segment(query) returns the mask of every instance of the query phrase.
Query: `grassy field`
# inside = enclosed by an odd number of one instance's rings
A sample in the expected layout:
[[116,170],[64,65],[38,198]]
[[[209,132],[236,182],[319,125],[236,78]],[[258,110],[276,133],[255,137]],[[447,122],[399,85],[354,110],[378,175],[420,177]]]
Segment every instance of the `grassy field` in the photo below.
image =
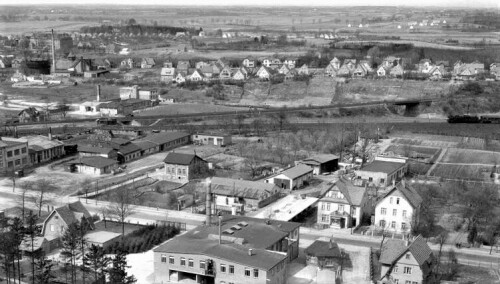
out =
[[245,110],[248,108],[234,107],[227,106],[208,104],[172,104],[170,105],[161,105],[152,109],[137,112],[134,114],[138,116],[159,115],[169,115],[180,114],[213,112],[232,111],[241,110]]
[[442,178],[453,179],[462,180],[460,179],[479,180],[483,180],[489,176],[491,170],[491,166],[465,165],[438,164],[434,170],[432,171],[431,176],[442,177]]
[[405,145],[391,145],[385,150],[386,154],[387,152],[391,152],[398,155],[408,156],[412,158],[419,159],[428,159],[434,157],[440,150],[440,148],[434,148],[417,146]]
[[441,162],[446,163],[454,163],[477,164],[500,164],[500,153],[485,151],[476,150],[470,149],[461,149],[451,148],[447,150],[447,151]]
[[88,26],[97,25],[97,23],[78,21],[23,21],[21,22],[3,22],[0,26],[0,35],[19,34],[30,32],[44,32],[50,33],[50,30],[53,29],[60,33],[63,32],[67,32],[79,30],[82,26]]

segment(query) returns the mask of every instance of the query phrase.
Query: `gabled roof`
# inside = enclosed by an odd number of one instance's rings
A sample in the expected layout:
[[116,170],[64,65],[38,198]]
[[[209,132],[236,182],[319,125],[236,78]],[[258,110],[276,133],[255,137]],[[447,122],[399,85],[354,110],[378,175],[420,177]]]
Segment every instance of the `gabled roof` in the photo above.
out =
[[135,144],[132,143],[128,143],[124,145],[120,145],[118,152],[124,155],[125,155],[136,152],[141,150],[141,148]]
[[216,177],[213,177],[211,181],[211,189],[212,193],[220,195],[239,197],[246,198],[255,199],[259,200],[264,199],[274,194],[281,189],[275,185],[270,183],[268,183],[253,181],[233,179]]
[[35,146],[39,148],[45,150],[64,145],[64,143],[58,140],[52,140],[47,137],[48,136],[38,135],[31,135],[33,136],[28,136],[22,137],[22,138],[27,140],[29,148],[31,148],[35,149]]
[[404,240],[394,239],[390,239],[382,246],[382,250],[380,258],[380,263],[388,265],[392,265],[407,252],[411,253],[419,265],[421,266],[432,259],[432,251],[426,242],[420,234],[415,240],[414,240],[407,246]]
[[308,247],[304,250],[304,254],[319,257],[341,258],[341,252],[339,248],[337,243],[332,241],[328,241],[316,240]]
[[143,58],[143,63],[146,63],[148,65],[155,65],[155,62],[153,58],[149,58],[149,57],[147,58]]
[[302,160],[302,162],[315,162],[319,164],[321,164],[329,162],[334,160],[338,160],[339,158],[338,156],[331,154],[322,154],[318,155],[312,156]]
[[299,164],[295,166],[281,172],[280,174],[284,175],[291,179],[294,179],[300,177],[313,171],[314,170],[310,167],[306,165],[302,164]]
[[161,70],[161,71],[160,75],[163,76],[174,76],[175,72],[175,68],[163,67]]
[[189,137],[189,134],[187,134],[183,132],[161,132],[159,133],[150,135],[143,138],[137,141],[147,141],[160,145],[177,140],[178,139],[185,137]]
[[114,151],[113,148],[109,147],[99,147],[88,145],[78,145],[78,151],[81,152],[91,153],[104,154],[109,154]]
[[81,164],[87,166],[97,168],[103,168],[119,163],[115,160],[106,158],[99,156],[92,156],[88,157],[82,157],[77,163],[77,164]]
[[189,153],[179,153],[171,152],[169,153],[168,153],[164,160],[164,162],[168,164],[185,165],[190,165],[191,163],[196,157],[202,160],[200,157],[193,153],[187,154]]
[[[351,181],[343,178],[340,178],[336,183],[334,188],[338,189],[344,196],[348,203],[349,204],[355,206],[361,206],[364,197],[366,193],[366,188],[363,186],[358,186],[354,185]],[[324,197],[323,199],[327,200],[332,199],[331,197]]]
[[423,200],[419,193],[412,187],[406,183],[400,182],[390,190],[381,198],[379,202],[396,192],[398,192],[403,195],[403,196],[410,204],[412,207],[416,208],[421,204]]
[[380,172],[388,174],[390,174],[396,171],[405,166],[405,163],[401,163],[395,162],[386,161],[374,160],[374,161],[362,167],[359,171],[376,172]]
[[55,211],[59,215],[64,222],[68,225],[72,224],[76,222],[80,222],[81,218],[83,217],[91,221],[91,216],[87,209],[86,209],[80,201],[76,201],[76,202],[64,205],[64,206],[54,209],[54,211],[49,215],[45,221],[49,220],[54,213]]

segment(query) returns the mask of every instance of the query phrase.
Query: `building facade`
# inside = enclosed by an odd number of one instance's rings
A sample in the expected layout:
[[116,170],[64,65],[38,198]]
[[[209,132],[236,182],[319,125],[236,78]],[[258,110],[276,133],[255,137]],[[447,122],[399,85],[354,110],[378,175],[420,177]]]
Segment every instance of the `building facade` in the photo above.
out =
[[167,154],[166,158],[164,159],[165,169],[165,179],[168,180],[184,183],[187,182],[195,176],[196,172],[201,171],[208,169],[208,163],[195,154],[191,154],[177,153],[172,152]]
[[212,134],[206,133],[208,134],[199,133],[201,134],[195,134],[191,135],[191,138],[194,144],[207,145],[224,146],[228,145],[232,143],[232,139],[231,135],[223,134]]
[[11,138],[5,137],[0,138],[0,173],[14,172],[23,168],[29,165],[28,144],[27,140]]
[[272,183],[283,189],[288,189],[295,190],[307,184],[310,179],[312,178],[313,174],[313,168],[303,164],[298,164],[298,165],[285,170],[284,171],[265,180],[268,183]]
[[384,187],[393,184],[398,181],[405,176],[408,170],[408,164],[406,158],[386,157],[376,157],[374,161],[364,166],[360,169],[356,171],[356,175],[358,179],[364,180],[375,186],[380,186]]

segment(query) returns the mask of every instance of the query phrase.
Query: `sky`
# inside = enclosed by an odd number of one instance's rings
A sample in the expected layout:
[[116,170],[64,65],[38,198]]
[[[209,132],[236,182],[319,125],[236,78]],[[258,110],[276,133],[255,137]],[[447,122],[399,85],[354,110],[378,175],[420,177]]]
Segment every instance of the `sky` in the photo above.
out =
[[382,6],[438,6],[469,7],[473,8],[488,7],[500,9],[500,0],[403,0],[347,0],[316,0],[312,1],[308,0],[251,0],[247,1],[235,0],[185,0],[181,1],[175,0],[143,0],[139,1],[135,0],[79,0],[74,2],[66,0],[0,0],[0,4],[7,5],[22,5],[45,4],[90,4],[141,5],[190,5],[194,6],[211,5],[239,5],[290,6]]

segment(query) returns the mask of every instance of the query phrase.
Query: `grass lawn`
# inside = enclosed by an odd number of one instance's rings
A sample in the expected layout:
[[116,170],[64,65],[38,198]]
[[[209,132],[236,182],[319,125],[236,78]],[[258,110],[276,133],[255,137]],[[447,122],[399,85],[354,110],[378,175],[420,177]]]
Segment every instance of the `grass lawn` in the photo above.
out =
[[482,151],[478,150],[466,149],[461,149],[451,148],[447,150],[447,151],[441,162],[446,163],[460,163],[475,164],[473,163],[480,164],[496,164],[500,163],[500,153],[496,152]]

